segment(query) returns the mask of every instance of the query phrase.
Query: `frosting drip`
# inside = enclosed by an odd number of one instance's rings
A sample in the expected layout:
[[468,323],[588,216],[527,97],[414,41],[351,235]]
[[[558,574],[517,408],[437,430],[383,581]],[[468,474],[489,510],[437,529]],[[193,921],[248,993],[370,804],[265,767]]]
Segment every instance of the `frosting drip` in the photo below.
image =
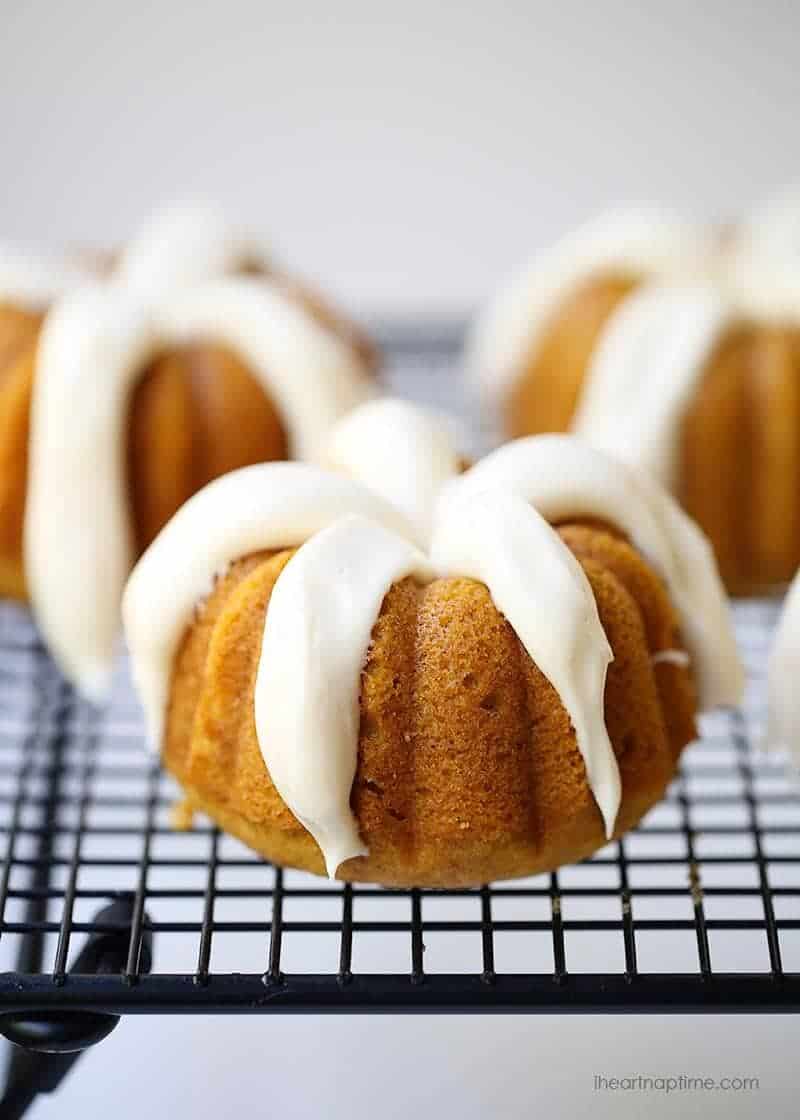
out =
[[583,516],[600,518],[624,532],[664,578],[678,613],[704,709],[738,703],[745,683],[726,599],[709,541],[671,497],[645,475],[570,436],[546,435],[516,440],[498,449],[444,488],[442,504],[484,491],[516,493],[530,503],[551,523]]
[[203,203],[187,203],[170,206],[154,214],[122,250],[116,271],[117,277],[127,286],[148,297],[170,290],[207,281],[252,267],[268,271],[270,258],[261,240],[244,234],[232,226],[221,212],[214,207]]
[[268,607],[255,691],[255,714],[258,739],[272,782],[296,818],[307,828],[322,850],[330,878],[344,860],[367,853],[350,807],[350,794],[356,770],[359,733],[361,672],[366,662],[372,633],[384,599],[392,584],[412,575],[425,582],[433,574],[424,556],[410,542],[361,516],[348,515],[313,537],[290,560],[276,582]]
[[285,424],[291,452],[297,457],[309,456],[321,445],[330,425],[370,391],[355,353],[266,280],[227,279],[183,293],[156,306],[119,285],[90,286],[57,303],[45,320],[36,362],[29,443],[29,470],[24,532],[25,564],[34,611],[49,645],[66,675],[94,700],[101,700],[109,683],[122,590],[134,559],[125,460],[127,411],[133,384],[157,354],[183,341],[211,339],[239,352],[276,406]]
[[623,303],[602,332],[590,362],[572,430],[596,446],[648,472],[669,488],[675,488],[680,426],[711,352],[734,317],[728,303],[711,288],[673,288],[652,284],[633,293]]
[[800,680],[800,573],[794,580],[784,603],[769,659],[767,680],[768,688],[768,704],[767,743],[770,748],[786,750],[796,766],[800,767],[800,696],[797,691]]
[[448,504],[436,525],[431,546],[431,560],[439,570],[467,576],[487,584],[495,605],[515,630],[526,651],[558,693],[572,723],[586,770],[587,781],[601,812],[608,838],[612,836],[621,797],[620,773],[605,724],[604,703],[606,673],[613,654],[600,621],[593,593],[581,565],[553,529],[528,503],[514,494],[482,493]]
[[651,663],[655,665],[660,664],[670,664],[684,668],[689,668],[691,662],[688,654],[682,650],[665,649],[656,653],[651,656]]
[[531,358],[550,317],[565,295],[589,276],[606,271],[630,273],[653,279],[695,279],[705,274],[709,266],[709,239],[688,223],[673,214],[652,207],[610,213],[588,223],[536,257],[499,295],[478,319],[468,342],[466,364],[476,385],[494,401],[502,400],[522,371],[522,364]]
[[332,429],[323,459],[326,465],[364,483],[402,510],[416,528],[418,541],[424,545],[430,538],[434,508],[440,490],[444,483],[459,473],[461,461],[445,422],[436,415],[408,402],[395,399],[382,399],[368,402],[352,411]]
[[134,556],[127,498],[125,420],[128,398],[134,381],[157,351],[159,341],[148,311],[112,287],[85,287],[56,305],[45,320],[40,337],[32,398],[28,477],[24,529],[24,563],[32,607],[47,643],[64,672],[89,698],[98,701],[107,691],[119,621],[119,602]]

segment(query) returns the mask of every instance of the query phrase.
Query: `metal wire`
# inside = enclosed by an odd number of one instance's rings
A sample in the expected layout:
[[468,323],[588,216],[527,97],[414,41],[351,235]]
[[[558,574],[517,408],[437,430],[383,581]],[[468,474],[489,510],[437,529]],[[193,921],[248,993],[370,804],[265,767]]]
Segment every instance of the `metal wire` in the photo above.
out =
[[[764,666],[778,605],[754,600],[736,607],[737,630],[750,675],[743,712],[723,712],[704,722],[702,739],[686,753],[680,775],[664,800],[636,831],[583,864],[551,875],[470,890],[394,890],[338,884],[271,867],[201,818],[191,831],[174,831],[169,812],[179,792],[143,748],[141,718],[122,661],[110,709],[101,716],[79,701],[58,677],[24,610],[0,605],[0,971],[0,1008],[92,1008],[108,1011],[457,1010],[800,1010],[800,790],[780,759],[754,749],[764,723]],[[394,388],[433,404],[452,407],[453,335],[423,339],[411,332],[392,341],[389,379]],[[128,957],[121,974],[76,974],[68,968],[89,937],[124,932]],[[96,919],[97,913],[126,891],[131,895],[130,921]],[[465,406],[460,415],[474,455],[483,445]],[[143,939],[153,937],[153,970],[142,966]]]

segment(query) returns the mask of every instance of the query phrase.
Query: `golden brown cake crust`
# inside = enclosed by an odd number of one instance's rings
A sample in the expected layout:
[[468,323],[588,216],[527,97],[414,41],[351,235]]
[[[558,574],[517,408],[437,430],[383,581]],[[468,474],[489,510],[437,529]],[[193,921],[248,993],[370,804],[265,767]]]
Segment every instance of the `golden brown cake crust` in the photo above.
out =
[[727,330],[712,354],[683,423],[678,498],[711,539],[725,586],[734,594],[754,593],[788,582],[800,564],[800,331],[790,327],[755,325],[743,322]]
[[534,354],[523,362],[520,374],[506,402],[505,427],[511,438],[546,432],[567,430],[577,405],[589,360],[601,331],[615,309],[640,281],[638,277],[629,274],[613,273],[593,276],[567,295],[554,312],[537,341]]
[[43,316],[39,314],[0,304],[0,597],[23,599],[26,593],[22,562],[22,539],[27,469],[31,393],[37,338]]
[[128,475],[131,485],[132,513],[138,547],[144,549],[185,501],[208,482],[232,470],[252,464],[289,458],[286,434],[277,411],[247,366],[230,350],[209,344],[178,347],[152,362],[139,380],[132,395],[128,428]]
[[[384,602],[362,677],[358,765],[350,801],[370,856],[348,860],[339,870],[339,878],[396,885],[456,886],[537,873],[587,856],[605,843],[601,817],[585,779],[585,770],[566,711],[480,583],[467,579],[440,579],[422,588],[410,578],[392,587]],[[324,873],[317,844],[291,814],[270,781],[256,737],[252,700],[265,612],[274,583],[292,552],[260,553],[237,562],[217,584],[184,637],[174,665],[163,760],[198,807],[273,862]],[[681,647],[676,620],[662,584],[628,543],[610,532],[593,526],[569,525],[559,530],[587,572],[614,655],[606,687],[606,720],[624,784],[617,833],[627,831],[662,796],[683,745],[694,736],[695,695],[688,669],[673,663],[652,664],[652,653]]]
[[[729,326],[713,351],[681,427],[676,497],[711,540],[725,586],[733,594],[757,593],[789,582],[800,564],[800,329],[741,322]],[[513,436],[568,430],[578,403],[591,356],[603,328],[612,313],[641,280],[629,274],[599,274],[588,279],[562,300],[539,340],[533,356],[524,365],[506,403],[506,430]]]

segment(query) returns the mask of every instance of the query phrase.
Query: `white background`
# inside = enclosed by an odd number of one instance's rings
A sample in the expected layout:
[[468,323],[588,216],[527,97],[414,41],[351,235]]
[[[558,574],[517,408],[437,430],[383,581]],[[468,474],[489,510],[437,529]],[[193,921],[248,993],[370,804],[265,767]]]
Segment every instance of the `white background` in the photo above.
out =
[[[659,199],[700,215],[727,217],[800,174],[798,52],[800,9],[787,4],[476,3],[453,5],[228,0],[225,4],[64,3],[1,0],[0,13],[0,233],[13,238],[113,244],[123,238],[148,207],[177,196],[210,196],[270,235],[289,260],[363,314],[464,314],[529,250],[603,206],[627,199]],[[36,1120],[247,1116],[322,1117],[533,1117],[538,1115],[787,1117],[795,1111],[799,1030],[797,1019],[540,1018],[131,1019],[80,1064],[59,1096],[34,1110]],[[760,1076],[762,1091],[753,1096],[599,1096],[590,1089],[594,1072]]]
[[658,199],[696,213],[725,217],[799,175],[797,54],[800,17],[796,5],[681,0],[665,5],[617,2],[540,4],[517,0],[439,5],[413,0],[392,4],[370,0],[228,0],[224,3],[0,1],[0,167],[0,229],[4,235],[114,242],[130,231],[145,209],[174,196],[208,195],[269,233],[289,259],[358,309],[462,312],[538,244],[601,207],[625,200]]

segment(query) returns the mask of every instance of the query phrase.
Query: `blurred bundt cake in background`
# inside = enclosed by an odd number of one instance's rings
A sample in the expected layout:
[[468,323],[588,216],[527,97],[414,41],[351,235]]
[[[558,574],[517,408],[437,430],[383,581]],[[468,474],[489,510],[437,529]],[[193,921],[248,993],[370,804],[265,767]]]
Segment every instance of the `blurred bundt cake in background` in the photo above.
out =
[[[727,587],[734,593],[747,593],[786,583],[800,563],[800,309],[793,315],[786,285],[771,295],[763,284],[755,301],[732,267],[730,245],[662,215],[637,212],[583,229],[537,259],[520,282],[502,295],[477,322],[467,358],[473,374],[500,412],[505,430],[511,435],[568,430],[649,471],[674,493],[711,539]],[[795,298],[800,290],[800,266],[795,266]]]
[[108,679],[122,588],[135,558],[184,501],[211,479],[249,463],[288,458],[314,458],[333,423],[372,392],[373,353],[344,319],[267,268],[267,257],[203,210],[171,212],[148,227],[117,259],[107,280],[88,284],[86,274],[64,276],[62,266],[40,262],[34,302],[30,259],[0,263],[0,493],[0,595],[29,598],[45,638],[63,670],[90,696],[100,697]]
[[466,357],[469,372],[485,402],[499,409],[504,434],[515,437],[548,430],[557,431],[566,429],[579,396],[588,361],[605,323],[628,295],[647,282],[694,281],[707,274],[710,264],[710,240],[700,230],[666,210],[644,208],[614,211],[583,226],[539,254],[503,288],[478,317],[471,332]]

